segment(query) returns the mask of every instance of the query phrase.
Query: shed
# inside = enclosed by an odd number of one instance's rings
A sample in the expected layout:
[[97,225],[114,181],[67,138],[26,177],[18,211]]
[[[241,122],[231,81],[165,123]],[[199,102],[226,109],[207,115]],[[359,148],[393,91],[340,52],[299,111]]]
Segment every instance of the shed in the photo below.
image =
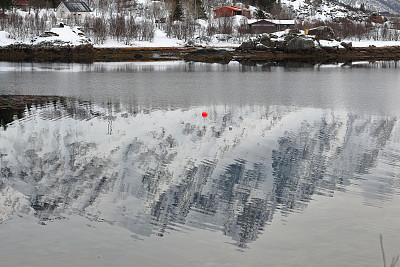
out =
[[249,9],[244,8],[236,6],[224,6],[213,10],[214,12],[214,18],[225,17],[230,17],[238,15],[242,15],[248,18],[249,20],[251,17],[251,13]]
[[84,2],[61,2],[57,8],[56,11],[56,17],[61,19],[76,16],[83,19],[84,17],[88,15],[92,12],[88,5]]
[[12,2],[14,6],[19,7],[24,7],[29,6],[29,0],[13,0]]
[[250,33],[257,34],[264,33],[268,33],[277,31],[284,30],[291,27],[295,25],[295,21],[293,20],[273,20],[264,19],[260,20],[249,20],[248,22]]

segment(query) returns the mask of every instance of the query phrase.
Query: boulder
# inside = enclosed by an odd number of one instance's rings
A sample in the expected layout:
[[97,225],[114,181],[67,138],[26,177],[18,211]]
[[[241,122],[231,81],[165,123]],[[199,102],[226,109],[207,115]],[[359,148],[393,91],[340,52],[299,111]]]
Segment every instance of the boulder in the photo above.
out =
[[351,50],[352,48],[352,42],[341,42],[340,44],[347,50]]
[[315,48],[315,44],[313,40],[311,39],[306,38],[298,36],[290,40],[286,45],[286,51],[293,52],[299,52],[311,50]]
[[333,29],[327,26],[318,26],[320,27],[313,28],[308,30],[308,34],[311,35],[315,35],[316,39],[331,40],[335,39],[335,35]]
[[252,40],[249,40],[244,42],[237,48],[240,50],[252,50],[256,49],[256,42]]
[[272,41],[268,35],[263,35],[262,37],[261,35],[260,42],[259,40],[260,44],[261,44],[267,47],[274,47],[274,42]]
[[284,51],[286,48],[287,44],[288,43],[284,41],[280,41],[275,43],[275,48],[279,51]]
[[200,49],[189,53],[183,58],[187,61],[203,62],[208,63],[223,63],[227,64],[228,63],[232,60],[232,54],[225,50],[213,49],[209,48],[211,49]]
[[264,51],[268,50],[268,47],[260,43],[261,44],[257,44],[256,46],[256,50],[259,51]]
[[[270,48],[274,48],[278,51],[300,53],[304,52],[308,52],[313,49],[319,47],[317,43],[321,40],[326,40],[331,41],[335,39],[335,35],[333,31],[330,27],[322,26],[309,30],[310,35],[306,35],[301,31],[295,29],[287,30],[285,32],[265,34],[260,36],[256,39],[249,40],[242,43],[237,49],[237,51],[242,51],[246,52],[258,50],[259,51],[267,50]],[[338,46],[332,50],[338,50]]]

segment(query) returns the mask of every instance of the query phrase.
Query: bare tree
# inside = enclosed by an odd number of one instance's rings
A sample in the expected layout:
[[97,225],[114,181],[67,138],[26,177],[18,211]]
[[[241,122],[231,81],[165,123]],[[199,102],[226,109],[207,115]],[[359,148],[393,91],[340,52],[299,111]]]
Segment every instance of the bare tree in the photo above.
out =
[[133,16],[132,16],[127,20],[126,25],[126,33],[125,44],[130,44],[130,42],[138,37],[138,27]]
[[94,19],[92,28],[93,32],[94,42],[98,44],[102,44],[105,42],[106,38],[107,31],[106,24],[103,18],[98,17]]
[[120,41],[125,35],[126,30],[125,19],[123,16],[119,15],[118,15],[115,17],[111,18],[110,23],[110,34],[118,40],[116,41]]
[[139,24],[138,33],[139,33],[138,38],[141,40],[147,41],[151,41],[154,39],[155,33],[155,26],[152,20],[144,20]]
[[226,34],[232,34],[233,30],[233,18],[231,17],[222,17],[218,19],[218,29],[219,33]]

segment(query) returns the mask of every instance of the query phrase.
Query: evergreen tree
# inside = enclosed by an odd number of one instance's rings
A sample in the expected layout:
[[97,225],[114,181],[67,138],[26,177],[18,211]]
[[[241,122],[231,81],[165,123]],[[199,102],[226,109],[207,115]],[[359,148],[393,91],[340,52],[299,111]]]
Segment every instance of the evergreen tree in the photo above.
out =
[[175,7],[173,13],[173,21],[180,20],[181,20],[184,14],[183,11],[182,5],[180,0],[176,0],[175,3]]
[[257,0],[257,2],[258,6],[259,6],[267,10],[270,10],[272,8],[276,1],[274,0]]
[[12,5],[12,0],[0,0],[0,6],[2,10],[2,13],[4,13],[6,9],[9,9]]
[[256,14],[256,18],[259,19],[266,19],[267,18],[264,12],[265,11],[263,11],[260,9],[259,9]]
[[366,12],[365,6],[363,2],[360,6],[360,11],[365,12]]
[[62,0],[50,0],[51,4],[53,8],[57,8],[61,1]]

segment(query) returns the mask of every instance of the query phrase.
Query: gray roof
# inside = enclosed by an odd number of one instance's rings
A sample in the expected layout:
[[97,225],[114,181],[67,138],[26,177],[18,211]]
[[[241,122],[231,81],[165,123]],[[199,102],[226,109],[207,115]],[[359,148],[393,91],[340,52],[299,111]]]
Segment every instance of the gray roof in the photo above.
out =
[[88,5],[84,2],[63,2],[64,4],[70,12],[92,12]]

